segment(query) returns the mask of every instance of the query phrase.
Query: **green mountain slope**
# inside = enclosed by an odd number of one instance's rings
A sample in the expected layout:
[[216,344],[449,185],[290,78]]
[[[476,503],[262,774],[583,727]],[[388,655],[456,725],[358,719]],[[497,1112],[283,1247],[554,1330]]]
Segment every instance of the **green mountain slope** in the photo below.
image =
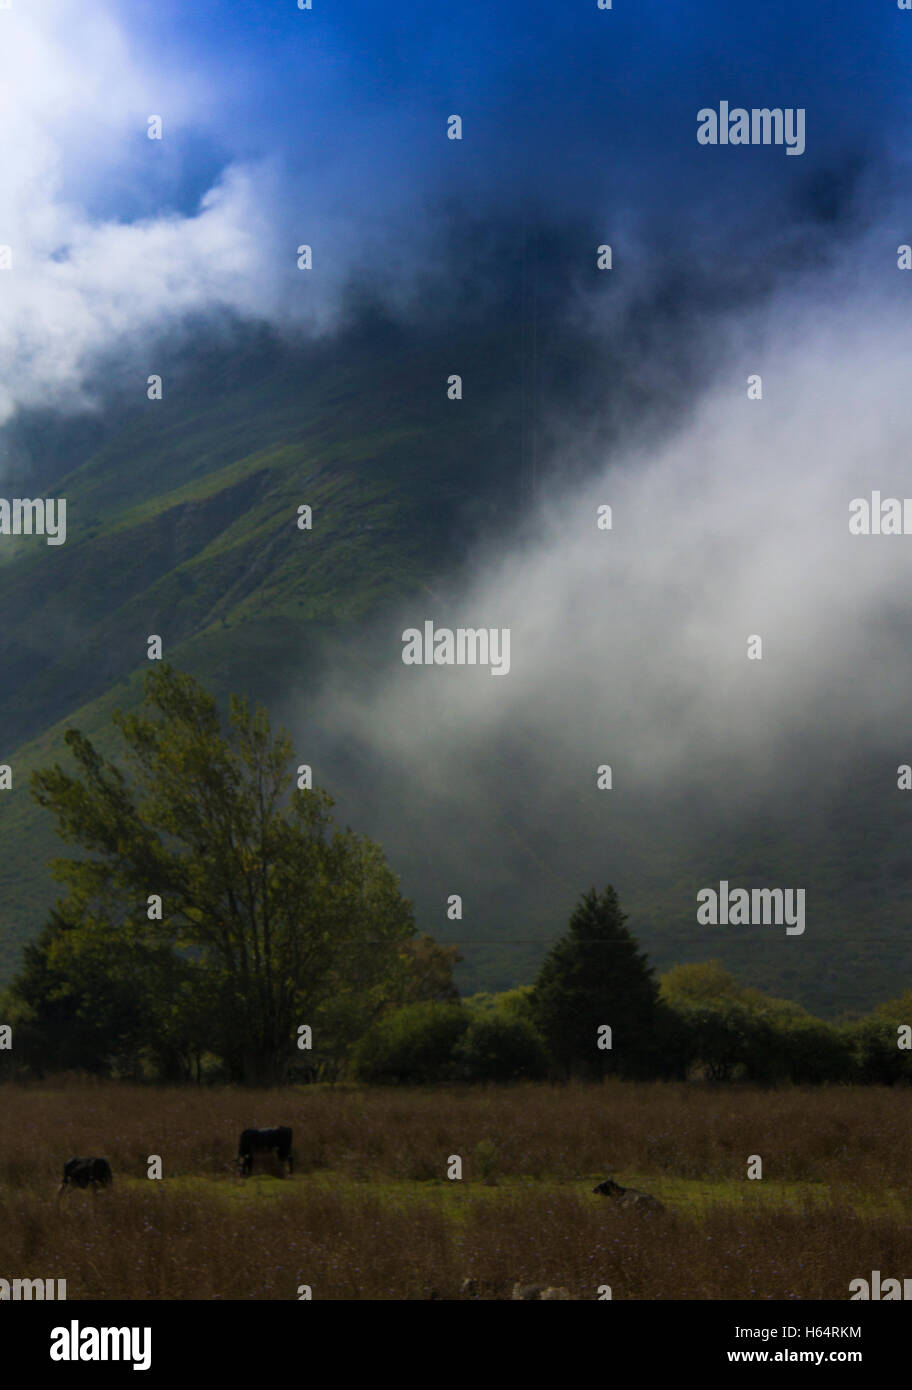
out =
[[[166,659],[200,677],[222,700],[232,689],[264,702],[338,801],[339,817],[380,841],[416,904],[420,929],[467,941],[461,984],[468,991],[527,981],[584,889],[614,882],[634,930],[659,968],[716,954],[744,981],[831,1015],[895,995],[912,977],[912,867],[906,832],[912,806],[891,783],[889,758],[846,766],[823,783],[813,764],[802,773],[801,794],[777,793],[745,809],[692,788],[668,788],[660,803],[579,794],[579,768],[552,768],[545,780],[522,767],[522,745],[489,751],[474,794],[428,805],[377,749],[340,747],[332,729],[319,727],[314,699],[328,673],[345,672],[349,690],[368,699],[376,678],[374,634],[384,633],[406,599],[426,610],[436,583],[463,567],[473,541],[493,527],[508,535],[527,495],[530,437],[521,325],[464,337],[404,334],[382,324],[370,335],[302,349],[268,341],[199,353],[191,368],[166,379],[164,401],[114,402],[106,412],[103,442],[69,463],[49,451],[46,474],[6,494],[67,497],[68,542],[51,548],[39,537],[3,537],[0,546],[0,759],[13,767],[13,790],[0,793],[0,985],[16,970],[22,944],[38,932],[56,895],[45,861],[62,851],[48,818],[29,797],[29,772],[61,756],[63,732],[73,724],[111,752],[110,712],[139,703],[149,634],[161,635]],[[811,927],[801,939],[697,931],[695,892],[717,882],[721,862],[733,883],[805,886]],[[456,360],[472,385],[465,402],[450,402],[444,387]],[[462,925],[447,921],[444,895],[462,890],[471,908]],[[554,352],[561,378],[573,384],[572,353],[565,340]],[[298,530],[296,509],[306,502],[313,510],[313,530]]]
[[[148,635],[161,635],[167,659],[203,678],[220,697],[239,689],[273,707],[290,683],[326,669],[330,651],[367,618],[398,602],[459,557],[477,512],[483,466],[488,512],[515,487],[508,415],[511,338],[490,339],[478,408],[461,415],[445,393],[445,346],[436,364],[433,344],[386,353],[345,343],[322,355],[314,349],[230,357],[200,366],[160,402],[142,401],[97,453],[41,491],[31,480],[30,495],[58,495],[67,499],[67,541],[53,548],[36,536],[4,537],[0,584],[5,620],[0,638],[0,728],[4,729],[2,758],[13,767],[13,790],[0,797],[0,824],[5,852],[0,863],[0,979],[14,969],[22,943],[36,932],[55,893],[42,866],[60,846],[28,792],[28,772],[59,755],[63,732],[71,723],[110,747],[110,712],[139,702]],[[297,527],[299,505],[312,507],[312,530]],[[503,474],[492,481],[489,460],[504,457]]]

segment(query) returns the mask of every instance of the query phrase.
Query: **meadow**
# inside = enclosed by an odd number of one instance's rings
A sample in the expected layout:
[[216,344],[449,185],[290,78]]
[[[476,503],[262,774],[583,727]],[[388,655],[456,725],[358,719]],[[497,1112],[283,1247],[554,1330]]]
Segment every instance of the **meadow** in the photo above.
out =
[[[484,1298],[509,1298],[514,1282],[563,1286],[577,1299],[595,1299],[606,1284],[613,1299],[847,1299],[852,1278],[912,1276],[912,1186],[909,1179],[912,1089],[861,1087],[758,1089],[697,1084],[568,1084],[412,1089],[292,1087],[267,1092],[228,1088],[166,1088],[78,1080],[0,1087],[0,1277],[66,1278],[69,1299],[295,1299],[305,1283],[315,1299],[454,1299],[470,1277]],[[238,1178],[234,1159],[241,1128],[277,1124],[294,1127],[295,1174],[284,1179],[268,1157],[258,1158],[252,1178]],[[110,1192],[58,1191],[64,1160],[72,1155],[108,1157],[116,1177]],[[590,1191],[606,1175],[659,1197],[667,1209],[659,1214],[620,1208]],[[763,1159],[763,1179],[747,1180],[749,1156]],[[146,1177],[151,1155],[162,1157],[162,1179]],[[462,1180],[446,1177],[452,1155],[462,1158]]]

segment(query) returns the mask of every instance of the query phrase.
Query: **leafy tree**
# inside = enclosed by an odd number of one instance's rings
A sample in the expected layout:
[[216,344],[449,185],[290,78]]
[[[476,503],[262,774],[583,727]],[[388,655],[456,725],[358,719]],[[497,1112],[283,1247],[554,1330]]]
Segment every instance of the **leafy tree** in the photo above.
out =
[[[297,1025],[312,1022],[323,1005],[337,994],[382,990],[384,980],[401,968],[401,950],[415,932],[412,914],[377,844],[333,826],[331,798],[321,790],[292,789],[293,748],[284,732],[273,739],[265,712],[232,695],[224,734],[214,700],[192,677],[163,664],[146,675],[146,708],[138,714],[113,716],[124,743],[125,770],[102,758],[87,738],[71,729],[64,738],[79,770],[74,777],[57,766],[32,774],[35,799],[53,813],[63,840],[81,847],[87,858],[54,860],[52,870],[68,891],[58,910],[73,930],[61,959],[72,982],[97,969],[110,986],[139,972],[156,1032],[170,1050],[207,1046],[224,1058],[233,1077],[257,1084],[279,1081],[293,1058]],[[197,1005],[212,1037],[188,1036]],[[149,906],[150,894],[162,899],[161,921]]]
[[907,989],[901,995],[878,1006],[875,1013],[879,1016],[898,1023],[904,1023],[912,1027],[912,989]]
[[341,1075],[350,1058],[353,1046],[379,1019],[407,1004],[425,1002],[452,1003],[458,1001],[458,993],[452,979],[452,969],[460,958],[457,947],[437,943],[425,935],[401,943],[395,958],[390,958],[386,975],[375,979],[374,960],[368,950],[352,955],[346,962],[347,985],[327,998],[315,1014],[315,1042],[312,1061],[308,1069],[311,1079],[334,1081]]
[[660,997],[670,1003],[679,1001],[696,1002],[724,997],[740,997],[742,992],[736,984],[734,978],[717,958],[706,962],[678,964],[660,977]]
[[[609,886],[599,895],[593,889],[584,894],[571,917],[567,934],[557,942],[542,963],[532,994],[533,1017],[553,1059],[568,1074],[573,1072],[593,1076],[611,1072],[632,1076],[652,1075],[656,1064],[656,1019],[658,989],[651,966],[628,930],[614,889]],[[600,1026],[611,1026],[611,1050],[600,1050],[597,1045]]]
[[795,1084],[819,1084],[851,1080],[853,1072],[852,1047],[842,1030],[812,1015],[793,1001],[771,998],[754,989],[744,989],[741,999],[754,1016],[755,1032],[746,1068],[747,1079],[766,1083],[791,1082]]
[[852,1069],[851,1050],[840,1030],[816,1018],[795,1002],[771,997],[754,988],[740,986],[718,960],[675,966],[660,979],[661,996],[675,1015],[690,1065],[701,1064],[710,1080],[746,1079],[764,1084],[787,1082],[811,1084],[849,1079]]
[[400,957],[403,968],[396,998],[397,1004],[401,1006],[408,1003],[429,1001],[444,1003],[458,1002],[459,994],[452,977],[453,970],[462,958],[456,946],[435,942],[428,934],[403,942],[400,951]]
[[115,1070],[122,1075],[132,1075],[138,1070],[141,1051],[150,1026],[148,1002],[143,996],[142,971],[138,953],[120,952],[112,959],[94,929],[81,932],[64,914],[54,911],[35,941],[25,947],[22,969],[9,988],[9,1000],[20,1025],[17,1029],[17,1053],[39,1075],[46,1070],[78,1070],[101,1075]]

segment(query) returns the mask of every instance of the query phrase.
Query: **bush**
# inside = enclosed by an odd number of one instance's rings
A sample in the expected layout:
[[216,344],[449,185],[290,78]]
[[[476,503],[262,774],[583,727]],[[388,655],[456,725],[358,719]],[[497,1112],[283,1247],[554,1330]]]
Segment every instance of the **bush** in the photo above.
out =
[[746,1068],[748,1079],[768,1083],[790,1082],[799,1085],[845,1082],[852,1080],[854,1067],[851,1044],[841,1030],[808,1014],[797,1012],[771,1011],[757,1015],[757,1032]]
[[455,1074],[453,1055],[455,1047],[470,1026],[470,1016],[461,1006],[428,1002],[407,1005],[376,1023],[355,1047],[353,1061],[356,1080],[375,1084],[430,1083],[453,1079]]
[[528,1021],[515,1015],[491,1013],[477,1015],[454,1049],[454,1059],[459,1074],[467,1080],[475,1082],[505,1082],[543,1079],[548,1071],[549,1057],[542,1037]]
[[698,1058],[696,1034],[690,1026],[689,1010],[690,1006],[686,1000],[676,999],[673,1003],[660,998],[655,1013],[654,1033],[652,1045],[644,1051],[644,1067],[648,1066],[647,1078],[654,1079],[685,1081]]
[[901,1050],[898,1045],[898,1022],[879,1017],[869,1017],[849,1026],[847,1033],[853,1046],[859,1081],[866,1083],[892,1085],[901,1081],[912,1081],[912,1054],[907,1050]]
[[473,1015],[480,1014],[523,1018],[534,1025],[532,1001],[533,990],[531,986],[520,986],[510,990],[497,993],[480,992],[462,999],[462,1003]]
[[731,997],[706,998],[696,1003],[677,1000],[669,1006],[679,1021],[689,1060],[702,1066],[708,1079],[715,1081],[742,1079],[752,1055],[762,1055],[762,1047],[758,1050],[757,1044],[761,1041],[759,1020],[752,1010],[740,1001]]

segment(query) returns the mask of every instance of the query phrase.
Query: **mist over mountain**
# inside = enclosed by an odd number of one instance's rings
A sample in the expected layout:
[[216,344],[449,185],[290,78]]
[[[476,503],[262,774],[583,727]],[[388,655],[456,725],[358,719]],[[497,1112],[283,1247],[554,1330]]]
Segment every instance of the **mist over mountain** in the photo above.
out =
[[[100,732],[107,707],[135,699],[146,633],[162,631],[171,657],[226,689],[243,688],[268,699],[348,821],[381,839],[429,931],[464,942],[466,986],[526,980],[583,886],[614,881],[657,962],[720,955],[745,977],[829,1010],[880,998],[891,973],[908,967],[903,932],[909,873],[901,839],[906,811],[894,775],[907,750],[902,541],[848,536],[848,500],[875,486],[902,495],[905,349],[901,308],[883,288],[866,230],[793,286],[727,299],[710,272],[679,289],[673,277],[614,297],[582,276],[566,253],[581,231],[532,228],[518,255],[505,229],[488,229],[479,302],[450,307],[448,281],[432,286],[412,319],[353,284],[343,328],[316,343],[238,325],[199,330],[164,402],[128,408],[120,393],[91,417],[102,446],[77,416],[71,439],[90,456],[64,477],[67,426],[54,416],[18,420],[20,448],[52,438],[53,484],[70,499],[71,536],[54,573],[25,537],[4,577],[9,603],[2,665],[4,725],[23,742],[83,707]],[[806,936],[696,927],[696,891],[727,877],[734,883],[807,888]],[[485,670],[404,667],[401,632],[432,618],[438,625],[510,627],[510,676],[498,682]],[[318,483],[327,490],[303,549],[293,512]],[[445,381],[459,366],[467,389],[463,402],[446,400]],[[37,824],[20,778],[16,797],[30,835]],[[763,635],[764,663],[746,661],[746,638]],[[463,923],[447,922],[446,898],[463,894]],[[761,372],[765,399],[747,400],[746,378]],[[845,290],[861,255],[876,272]],[[597,790],[596,768],[611,764],[614,789]],[[597,529],[598,506],[612,506],[613,530]]]
[[[60,848],[28,794],[28,771],[56,757],[70,723],[107,745],[110,710],[138,702],[148,634],[162,634],[167,658],[226,694],[237,689],[266,701],[347,821],[380,841],[416,905],[420,928],[462,943],[464,989],[526,982],[584,889],[612,882],[656,964],[720,956],[741,978],[831,1014],[883,999],[912,967],[907,805],[896,768],[911,759],[907,537],[849,534],[852,498],[903,495],[909,419],[908,274],[897,267],[912,226],[900,132],[908,110],[904,16],[845,16],[818,29],[783,6],[684,6],[655,18],[648,46],[633,13],[554,14],[549,6],[469,6],[461,22],[422,11],[413,24],[357,3],[336,14],[241,17],[205,2],[181,19],[178,6],[100,4],[70,39],[60,3],[15,12],[5,48],[7,189],[0,240],[13,248],[0,329],[0,477],[6,497],[66,496],[68,541],[56,551],[34,536],[4,536],[0,559],[0,725],[15,787],[0,800],[4,976],[54,900],[44,861]],[[721,101],[807,109],[807,151],[699,147],[696,111]],[[807,931],[698,926],[696,893],[720,883],[806,889]],[[404,630],[435,626],[510,629],[510,672],[402,664]],[[449,113],[463,113],[464,140],[446,140]],[[162,112],[164,140],[145,139],[151,113]],[[313,531],[295,527],[300,504],[313,506]],[[297,269],[300,244],[313,245],[313,271]],[[447,919],[449,895],[463,896],[463,920]],[[162,376],[162,400],[147,399],[150,375]],[[748,660],[750,637],[762,636],[763,660]]]

